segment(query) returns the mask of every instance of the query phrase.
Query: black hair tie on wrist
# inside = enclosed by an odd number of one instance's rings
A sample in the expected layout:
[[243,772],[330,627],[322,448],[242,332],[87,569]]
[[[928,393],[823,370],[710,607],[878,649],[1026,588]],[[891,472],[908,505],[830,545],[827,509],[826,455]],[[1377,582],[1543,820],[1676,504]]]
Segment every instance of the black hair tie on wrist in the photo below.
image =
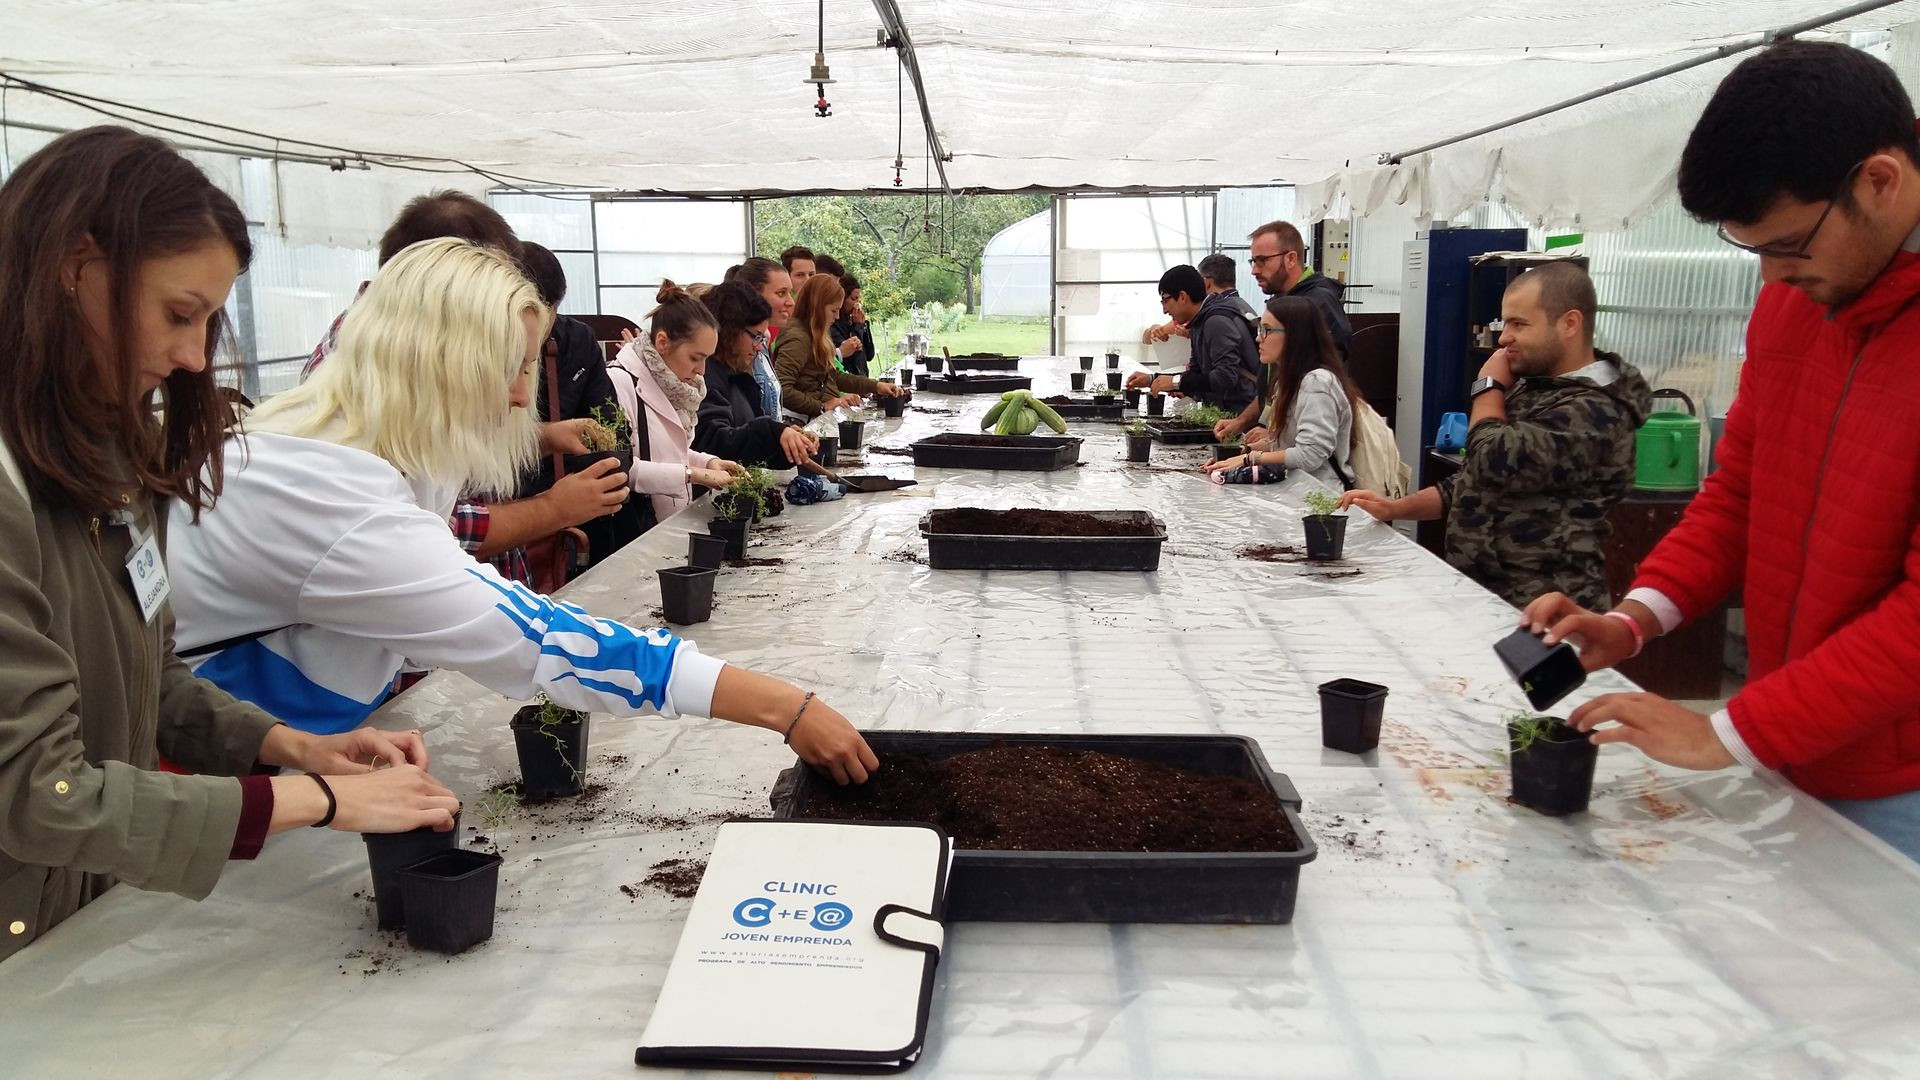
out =
[[310,827],[316,828],[325,828],[331,825],[337,812],[337,802],[334,794],[327,782],[318,774],[310,772],[306,773],[318,785],[327,798],[327,811],[323,818]]

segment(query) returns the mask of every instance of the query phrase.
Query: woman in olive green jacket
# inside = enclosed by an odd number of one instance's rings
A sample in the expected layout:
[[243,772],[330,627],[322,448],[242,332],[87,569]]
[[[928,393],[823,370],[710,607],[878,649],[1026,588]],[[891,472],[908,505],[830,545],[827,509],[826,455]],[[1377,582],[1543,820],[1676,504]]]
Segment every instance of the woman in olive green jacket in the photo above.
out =
[[[269,833],[307,824],[374,832],[450,826],[458,801],[428,774],[418,732],[391,736],[367,729],[327,739],[299,733],[191,675],[174,655],[163,559],[167,497],[206,507],[220,490],[220,445],[228,413],[209,367],[224,326],[221,306],[251,253],[244,218],[233,202],[166,144],[123,128],[97,127],[60,137],[19,166],[0,194],[0,417],[0,705],[0,961],[10,956],[116,882],[203,898],[231,858],[253,858]],[[291,767],[309,775],[250,776],[256,765]],[[199,775],[157,772],[160,753]]]
[[863,394],[897,395],[901,392],[891,383],[848,373],[835,366],[829,326],[838,316],[845,295],[837,279],[831,275],[819,274],[810,277],[801,289],[792,318],[785,324],[775,345],[774,366],[781,385],[783,407],[808,419],[842,405],[858,405]]

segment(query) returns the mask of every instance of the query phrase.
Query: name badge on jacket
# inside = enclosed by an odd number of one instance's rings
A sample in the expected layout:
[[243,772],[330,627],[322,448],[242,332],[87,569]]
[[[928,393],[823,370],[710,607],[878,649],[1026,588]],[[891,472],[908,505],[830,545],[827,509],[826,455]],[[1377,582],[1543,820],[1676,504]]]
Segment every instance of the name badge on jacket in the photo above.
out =
[[156,536],[148,535],[134,548],[126,563],[129,579],[144,619],[150,623],[170,596],[170,586],[164,562],[161,558]]

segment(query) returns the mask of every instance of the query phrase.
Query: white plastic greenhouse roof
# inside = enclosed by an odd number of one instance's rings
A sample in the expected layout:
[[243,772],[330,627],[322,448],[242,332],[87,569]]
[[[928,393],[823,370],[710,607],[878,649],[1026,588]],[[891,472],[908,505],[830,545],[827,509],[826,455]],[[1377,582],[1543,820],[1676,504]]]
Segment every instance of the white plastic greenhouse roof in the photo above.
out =
[[[457,159],[500,174],[563,185],[686,192],[890,188],[898,117],[894,52],[874,46],[880,18],[867,0],[825,2],[832,118],[815,118],[806,75],[816,43],[815,0],[588,0],[535,4],[512,0],[8,0],[0,42],[0,71],[55,88],[288,139],[282,150],[323,147]],[[955,188],[1202,186],[1318,182],[1351,166],[1548,104],[1840,6],[1842,0],[1264,0],[900,0]],[[1578,128],[1622,111],[1697,100],[1733,61],[1724,61],[1636,94],[1575,108],[1435,158],[1433,167],[1475,180],[1493,145]],[[6,96],[10,119],[66,128],[101,118],[16,88]],[[1920,19],[1920,0],[1908,0],[1840,23],[1839,31],[1885,30]],[[924,143],[910,81],[904,118],[908,185],[922,183]],[[195,124],[175,124],[193,135],[238,137]],[[1583,154],[1577,140],[1560,146],[1562,156]]]

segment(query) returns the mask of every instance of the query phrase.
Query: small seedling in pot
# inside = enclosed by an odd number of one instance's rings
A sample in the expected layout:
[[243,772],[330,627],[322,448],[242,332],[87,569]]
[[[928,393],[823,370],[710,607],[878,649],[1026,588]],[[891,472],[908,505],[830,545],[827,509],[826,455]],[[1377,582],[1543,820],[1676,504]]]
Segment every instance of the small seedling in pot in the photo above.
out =
[[1549,734],[1554,722],[1552,718],[1524,713],[1515,713],[1506,717],[1505,722],[1511,732],[1510,746],[1513,753],[1522,753],[1531,748],[1535,743]]
[[1128,423],[1125,430],[1128,435],[1136,437],[1146,437],[1152,435],[1152,430],[1143,419],[1136,418]]
[[[747,475],[737,477],[713,497],[714,511],[721,520],[736,521],[764,515],[768,509],[764,494],[770,484],[770,473],[750,467]],[[764,482],[753,474],[757,471],[769,478]]]
[[631,429],[628,416],[617,402],[607,402],[590,410],[589,417],[592,422],[585,430],[582,437],[591,450],[598,452],[609,452],[627,449],[631,444]]
[[1119,396],[1121,391],[1108,386],[1102,385],[1092,389],[1092,395],[1096,400],[1107,401]]
[[1172,423],[1183,427],[1204,428],[1211,428],[1220,421],[1232,418],[1234,414],[1218,407],[1201,405],[1193,407],[1170,418]]
[[1336,512],[1338,504],[1337,499],[1325,492],[1316,490],[1305,495],[1304,500],[1310,516],[1315,517],[1330,517]]

